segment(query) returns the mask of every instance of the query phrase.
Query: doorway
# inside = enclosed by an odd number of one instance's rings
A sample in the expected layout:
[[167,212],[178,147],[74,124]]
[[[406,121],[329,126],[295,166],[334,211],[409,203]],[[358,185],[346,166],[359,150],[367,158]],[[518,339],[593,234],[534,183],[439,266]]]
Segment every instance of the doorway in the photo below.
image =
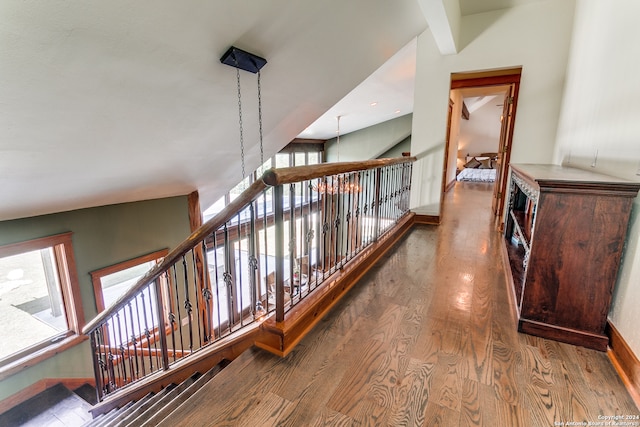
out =
[[[521,72],[521,67],[505,69],[464,73],[453,73],[451,77],[449,112],[444,162],[441,207],[446,191],[456,183],[465,165],[472,161],[468,166],[478,165],[483,169],[495,169],[480,171],[478,179],[490,179],[489,176],[494,176],[492,203],[491,207],[496,227],[502,230],[504,222],[504,207],[509,168]],[[474,114],[476,134],[470,133],[460,140],[460,127],[471,129],[470,125],[466,125]]]

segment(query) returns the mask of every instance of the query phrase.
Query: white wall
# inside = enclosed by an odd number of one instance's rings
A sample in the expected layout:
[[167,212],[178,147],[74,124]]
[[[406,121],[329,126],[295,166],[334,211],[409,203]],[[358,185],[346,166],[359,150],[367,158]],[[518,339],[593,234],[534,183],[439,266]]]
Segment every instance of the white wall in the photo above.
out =
[[503,107],[498,107],[497,104],[502,104],[504,97],[497,97],[470,114],[469,120],[461,120],[458,142],[458,149],[466,153],[473,155],[489,152],[497,152],[499,147],[499,142],[501,126],[500,117],[503,111]]
[[[567,77],[566,90],[562,105],[555,157],[556,162],[598,171],[635,181],[640,181],[640,113],[640,85],[636,82],[638,69],[640,65],[640,27],[636,21],[640,13],[640,3],[636,0],[619,0],[614,3],[595,0],[578,0],[577,5],[573,39]],[[614,295],[610,318],[636,355],[640,357],[640,329],[638,325],[638,304],[640,297],[640,200],[636,198],[623,261]],[[590,168],[595,159],[595,168]]]
[[441,56],[430,32],[426,31],[418,37],[417,66],[411,153],[421,158],[414,167],[411,206],[415,212],[430,215],[438,215],[439,211],[447,112],[451,73],[519,66],[523,67],[518,107],[511,158],[513,162],[551,162],[553,155],[573,20],[574,0],[546,0],[499,11],[462,17],[460,42],[464,49],[457,55]]

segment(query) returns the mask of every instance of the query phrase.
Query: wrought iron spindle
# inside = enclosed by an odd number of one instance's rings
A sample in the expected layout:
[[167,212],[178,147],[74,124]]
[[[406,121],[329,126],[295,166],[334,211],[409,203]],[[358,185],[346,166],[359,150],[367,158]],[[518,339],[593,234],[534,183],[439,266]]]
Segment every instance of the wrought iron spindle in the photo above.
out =
[[224,229],[224,241],[225,263],[225,270],[223,276],[223,280],[226,287],[227,306],[228,310],[227,316],[228,326],[228,332],[232,332],[232,326],[235,322],[234,310],[233,277],[231,272],[234,267],[232,257],[233,255],[229,241],[229,232],[227,224],[225,222]]
[[252,202],[249,206],[249,238],[248,256],[249,278],[249,282],[251,294],[251,300],[249,310],[252,319],[255,320],[256,316],[256,310],[258,307],[259,282],[256,281],[256,274],[258,270],[258,260],[256,256],[256,241],[255,214],[254,205]]
[[[177,264],[175,264],[170,268],[173,272],[173,292],[175,296],[175,305],[171,314],[170,315],[170,319],[172,326],[171,330],[172,338],[172,349],[171,347],[174,363],[176,360],[177,349],[176,340],[179,336],[179,341],[180,349],[183,349],[182,317],[180,308],[179,285],[177,270]],[[179,333],[178,337],[176,335],[176,331]]]
[[202,240],[200,251],[202,251],[203,259],[203,271],[205,283],[202,286],[202,296],[204,304],[205,304],[203,316],[203,324],[205,329],[204,334],[204,342],[207,343],[211,341],[213,337],[213,333],[212,320],[213,316],[212,309],[212,305],[211,278],[209,268],[209,258],[206,244],[206,240]]
[[[188,268],[186,257],[184,254],[182,257],[183,282],[184,294],[184,304],[185,314],[187,319],[188,333],[188,346],[189,352],[193,352],[193,336],[192,313],[192,304],[190,300]],[[184,351],[184,347],[180,349]],[[182,327],[182,322],[180,322],[180,323]]]
[[[131,373],[132,378],[140,378],[140,368],[138,358],[138,338],[137,340],[138,331],[136,331],[135,326],[133,312],[133,307],[130,301],[127,305],[129,309],[129,316],[131,320],[131,333],[130,337],[131,343],[131,347],[133,347],[133,359],[131,369],[132,375]],[[131,349],[128,349],[129,353],[129,359],[131,359]],[[137,299],[133,300],[137,302]],[[133,375],[135,371],[135,376]]]
[[246,209],[243,209],[237,216],[237,245],[238,251],[237,256],[235,259],[238,264],[238,267],[235,271],[235,280],[233,288],[234,292],[234,299],[237,303],[233,306],[238,317],[234,325],[239,322],[242,327],[243,323],[243,275],[244,269],[242,261],[242,244],[243,240],[242,237],[244,234],[242,231],[242,219],[241,214]]
[[[157,315],[156,320],[157,320],[158,328],[157,332],[160,343],[160,350],[162,361],[162,368],[165,370],[169,369],[169,353],[167,337],[167,332],[164,321],[165,317],[164,307],[162,299],[162,280],[158,278],[151,284],[154,288],[155,292]],[[175,359],[175,343],[173,327],[175,322],[174,320],[170,320],[171,328],[171,334],[173,342],[172,350],[174,350],[174,361]],[[169,288],[169,272],[165,272],[167,285]],[[154,346],[157,354],[157,347],[154,342]],[[151,309],[153,307],[150,303]]]
[[[149,329],[148,321],[147,316],[147,305],[145,301],[145,293],[144,291],[140,294],[143,317],[144,329],[140,329],[146,340],[147,349],[149,356],[149,368],[150,372],[153,372],[153,362],[151,346],[151,333]],[[143,375],[145,375],[145,362],[142,363],[143,369]],[[151,287],[147,287],[146,290],[148,293]],[[150,306],[150,310],[152,310],[152,306]],[[159,323],[159,329],[161,326]],[[153,313],[150,314],[153,316]]]
[[202,255],[198,252],[199,248],[196,247],[190,251],[191,256],[193,283],[193,297],[195,301],[196,309],[195,308],[196,315],[194,318],[198,337],[197,346],[198,348],[202,347],[205,341],[202,336],[204,327],[204,323],[200,323],[203,316],[203,311],[201,311],[200,303],[201,287],[204,287],[204,284],[201,284],[201,277],[200,271],[202,271]]
[[220,286],[220,280],[218,272],[218,267],[219,263],[218,258],[217,231],[212,234],[213,246],[214,259],[215,273],[215,288],[216,302],[215,309],[217,317],[216,330],[215,332],[216,336],[222,336],[222,331],[221,310],[219,286]]

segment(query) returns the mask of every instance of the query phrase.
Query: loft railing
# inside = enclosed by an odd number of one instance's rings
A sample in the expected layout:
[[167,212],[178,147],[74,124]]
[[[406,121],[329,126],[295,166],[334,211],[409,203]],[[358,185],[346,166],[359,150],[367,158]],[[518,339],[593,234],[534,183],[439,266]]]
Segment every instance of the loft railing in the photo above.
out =
[[412,164],[415,158],[401,158],[271,169],[170,253],[111,306],[90,322],[82,331],[90,337],[95,376],[99,399],[160,371],[169,370],[175,363],[224,338],[229,338],[273,315],[277,323],[283,321],[289,311],[323,285],[328,278],[384,234],[408,212]]

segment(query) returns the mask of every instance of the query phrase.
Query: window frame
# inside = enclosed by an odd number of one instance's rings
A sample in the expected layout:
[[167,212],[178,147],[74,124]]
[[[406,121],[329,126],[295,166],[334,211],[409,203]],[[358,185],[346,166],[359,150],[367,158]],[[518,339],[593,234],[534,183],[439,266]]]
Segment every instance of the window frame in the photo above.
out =
[[[95,297],[95,301],[98,314],[104,311],[107,307],[104,306],[104,298],[102,288],[101,278],[109,275],[147,262],[156,261],[156,264],[161,262],[164,257],[168,255],[169,250],[166,248],[118,263],[90,272]],[[172,281],[170,277],[162,278],[162,275],[160,280],[168,282],[163,284],[162,299],[164,306],[165,314],[172,310],[172,289],[171,285]],[[142,335],[137,336],[144,345],[149,341],[149,344],[153,344],[159,337],[159,325],[154,326],[149,340]],[[165,331],[168,333],[172,329],[171,325],[164,318]],[[105,339],[108,345],[108,338]]]
[[40,362],[87,339],[81,332],[85,322],[84,313],[72,241],[73,232],[67,232],[54,235],[0,246],[0,258],[17,255],[28,252],[49,248],[53,248],[55,262],[57,269],[61,295],[68,329],[65,331],[37,344],[28,347],[0,361],[0,380],[12,375],[16,372]]

